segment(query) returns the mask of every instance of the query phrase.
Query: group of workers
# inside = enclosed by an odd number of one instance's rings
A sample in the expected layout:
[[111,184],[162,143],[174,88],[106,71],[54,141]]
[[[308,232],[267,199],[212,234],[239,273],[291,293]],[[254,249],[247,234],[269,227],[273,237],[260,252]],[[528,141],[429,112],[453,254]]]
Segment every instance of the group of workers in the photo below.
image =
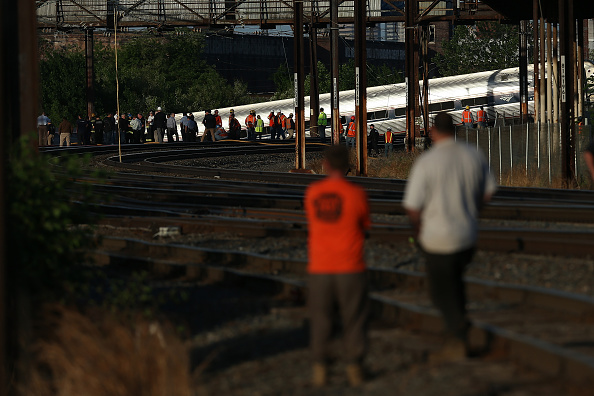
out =
[[[465,127],[470,128],[474,128],[475,119],[471,111],[469,106],[466,106],[462,113],[461,122]],[[481,105],[480,108],[476,113],[476,123],[479,128],[486,128],[488,125],[488,117],[487,113]]]
[[[464,359],[469,353],[467,334],[470,327],[466,312],[463,275],[472,258],[476,246],[478,227],[477,218],[479,211],[497,189],[485,160],[480,152],[454,140],[455,127],[451,116],[443,111],[437,115],[430,133],[433,141],[433,148],[420,156],[413,166],[405,191],[403,202],[413,228],[413,237],[424,256],[431,300],[441,313],[446,326],[448,335],[442,348],[429,356],[433,361],[448,362]],[[349,151],[344,145],[336,145],[326,149],[322,166],[328,177],[309,186],[305,195],[305,206],[309,229],[308,240],[308,302],[311,350],[313,360],[312,381],[314,386],[321,387],[329,383],[329,344],[333,331],[336,315],[340,316],[344,346],[344,354],[347,361],[346,376],[351,386],[360,386],[365,380],[364,360],[368,346],[367,325],[370,306],[364,256],[364,241],[371,224],[368,200],[365,191],[359,186],[347,180],[345,174],[349,168]]]

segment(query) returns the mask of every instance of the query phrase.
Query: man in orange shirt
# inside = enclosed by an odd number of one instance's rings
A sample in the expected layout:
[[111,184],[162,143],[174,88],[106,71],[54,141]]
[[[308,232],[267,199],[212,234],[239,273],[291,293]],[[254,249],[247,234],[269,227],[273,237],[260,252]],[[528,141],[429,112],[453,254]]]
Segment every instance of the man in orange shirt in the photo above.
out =
[[355,387],[363,382],[362,363],[366,350],[367,339],[366,328],[369,307],[367,291],[366,268],[363,256],[365,231],[370,225],[367,195],[363,189],[348,181],[344,176],[349,168],[349,151],[344,145],[335,145],[326,150],[323,162],[323,166],[328,177],[309,186],[305,196],[305,206],[309,228],[308,246],[309,260],[308,267],[309,281],[309,309],[311,325],[311,346],[314,360],[313,375],[314,386],[324,386],[327,382],[327,347],[331,337],[334,308],[335,304],[339,306],[343,327],[347,360],[347,376],[350,384]]

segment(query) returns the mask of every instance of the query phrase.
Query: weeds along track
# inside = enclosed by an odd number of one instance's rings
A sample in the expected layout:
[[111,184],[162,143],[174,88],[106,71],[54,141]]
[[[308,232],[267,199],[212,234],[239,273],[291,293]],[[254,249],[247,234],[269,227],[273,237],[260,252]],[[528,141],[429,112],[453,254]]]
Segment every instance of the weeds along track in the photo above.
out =
[[[470,338],[473,349],[482,355],[504,357],[586,389],[594,385],[594,350],[591,330],[594,322],[594,298],[540,288],[511,285],[470,278],[466,278],[472,324]],[[304,303],[306,262],[292,259],[281,259],[242,252],[223,251],[153,243],[135,239],[104,237],[93,254],[98,265],[148,270],[154,275],[164,278],[211,280],[226,286],[250,288],[277,298],[289,298],[300,304]],[[370,268],[368,272],[371,291],[373,319],[412,330],[434,333],[441,330],[441,319],[428,300],[423,273],[388,269]]]

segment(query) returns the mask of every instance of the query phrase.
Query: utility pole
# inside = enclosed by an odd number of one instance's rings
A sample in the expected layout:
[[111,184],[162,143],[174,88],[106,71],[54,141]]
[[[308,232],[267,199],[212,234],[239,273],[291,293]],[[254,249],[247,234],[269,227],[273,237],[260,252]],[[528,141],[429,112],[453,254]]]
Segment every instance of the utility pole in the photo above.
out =
[[332,144],[340,144],[340,139],[341,121],[339,107],[339,38],[338,15],[338,4],[339,0],[331,0],[330,7],[331,22],[330,26],[331,42],[331,84],[332,120]]
[[538,26],[539,16],[538,18],[539,5],[538,0],[533,0],[533,63],[534,83],[533,81],[534,89],[534,122],[538,123],[540,119],[540,94],[539,87],[540,89],[539,68],[538,64],[539,62],[539,35]]
[[520,23],[520,48],[519,52],[520,70],[520,95],[521,103],[520,107],[521,123],[527,122],[528,118],[528,67],[527,44],[527,21],[523,19]]
[[355,108],[356,130],[357,175],[362,176],[367,176],[367,108],[366,103],[367,99],[366,92],[367,87],[366,54],[366,17],[367,13],[366,8],[366,1],[355,1],[354,10],[355,24],[354,28],[355,32]]
[[303,0],[294,0],[294,93],[295,101],[294,105],[295,109],[296,137],[295,150],[296,158],[295,165],[296,169],[305,169],[305,128],[304,105],[304,68],[303,61],[304,57],[303,38]]
[[405,76],[407,102],[406,111],[406,144],[409,151],[413,150],[416,138],[419,134],[416,124],[416,118],[419,113],[419,83],[418,66],[419,62],[418,57],[418,40],[417,31],[414,26],[415,18],[417,11],[417,0],[405,0],[405,51],[406,63],[405,67],[406,77]]
[[319,136],[318,125],[317,123],[319,114],[319,91],[318,80],[317,57],[317,31],[315,19],[316,19],[316,15],[314,11],[313,3],[312,2],[311,21],[309,26],[310,60],[310,137]]
[[95,113],[94,102],[95,98],[94,91],[94,63],[93,59],[94,55],[94,44],[93,29],[89,28],[84,30],[85,36],[85,48],[86,70],[86,88],[87,110],[87,116],[91,118],[91,115]]

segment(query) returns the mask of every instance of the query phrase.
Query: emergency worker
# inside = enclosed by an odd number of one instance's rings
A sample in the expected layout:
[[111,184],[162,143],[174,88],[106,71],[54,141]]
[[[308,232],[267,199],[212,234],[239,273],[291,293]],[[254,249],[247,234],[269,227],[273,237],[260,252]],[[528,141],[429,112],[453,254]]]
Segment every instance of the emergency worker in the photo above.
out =
[[264,121],[262,120],[260,115],[257,115],[257,118],[255,128],[255,135],[254,140],[257,139],[262,139],[262,135],[264,131]]
[[166,129],[166,120],[167,118],[161,107],[158,107],[153,120],[154,136],[155,140],[154,141],[159,143],[163,143]]
[[78,119],[76,123],[77,135],[79,142],[79,144],[84,145],[90,144],[90,133],[91,125],[87,117],[83,117],[82,115],[78,115]]
[[230,140],[231,139],[237,140],[241,139],[241,127],[240,123],[235,117],[233,113],[232,113],[229,118],[229,126],[228,131]]
[[293,113],[290,113],[286,120],[285,121],[287,129],[287,138],[291,139],[292,138],[294,137],[295,127],[295,122],[293,117]]
[[286,137],[285,132],[282,127],[281,125],[282,119],[282,114],[281,110],[277,110],[277,114],[274,118],[275,126],[277,137],[280,141],[281,135],[282,134],[283,141]]
[[487,112],[483,110],[485,109],[481,105],[479,111],[477,111],[477,123],[478,127],[483,128],[487,127],[488,117]]
[[325,144],[326,142],[325,131],[327,124],[327,116],[323,108],[320,108],[319,115],[317,122],[318,127],[318,131],[320,138],[321,143]]
[[274,112],[275,111],[271,110],[269,116],[268,114],[269,126],[269,132],[271,136],[270,139],[273,140],[276,138],[276,131],[274,118],[275,118]]
[[280,129],[282,130],[283,138],[284,139],[286,139],[286,131],[287,133],[286,123],[287,117],[281,112],[279,117],[280,123]]
[[345,176],[349,168],[349,150],[341,145],[328,147],[324,155],[323,168],[328,176],[324,179],[309,185],[305,195],[305,208],[309,227],[308,242],[308,307],[309,311],[311,348],[314,363],[313,368],[313,383],[317,388],[328,384],[328,346],[332,333],[336,304],[341,318],[347,364],[347,378],[351,386],[359,386],[363,381],[362,363],[367,350],[367,321],[369,306],[366,273],[366,265],[363,257],[365,232],[370,226],[369,209],[367,195],[362,188],[346,180]]
[[469,106],[466,106],[465,110],[462,113],[462,122],[466,128],[473,128],[474,120],[472,113]]
[[63,117],[61,122],[58,127],[59,139],[59,145],[60,147],[65,146],[70,146],[71,142],[71,136],[73,131],[73,127],[71,123],[65,118],[67,117]]
[[346,133],[346,145],[348,148],[350,144],[352,148],[355,148],[356,140],[356,129],[355,116],[351,116],[351,120],[348,125]]
[[219,112],[218,110],[214,110],[214,114],[216,121],[216,125],[222,126],[222,119],[219,114]]
[[440,312],[446,325],[449,337],[443,349],[430,358],[436,362],[454,361],[464,359],[467,354],[467,334],[469,327],[466,311],[466,299],[463,278],[466,267],[472,259],[477,241],[478,225],[477,217],[483,204],[489,201],[496,188],[496,184],[480,151],[454,141],[455,129],[451,115],[441,111],[434,119],[434,125],[430,132],[433,143],[432,148],[420,156],[413,166],[405,190],[403,205],[406,210],[414,230],[414,236],[424,254],[426,261],[426,272],[431,300]]
[[370,127],[369,137],[368,144],[368,153],[371,154],[374,150],[376,153],[376,155],[379,155],[379,150],[378,146],[379,138],[379,133],[376,128],[375,130],[374,124],[371,124]]
[[146,140],[156,141],[154,137],[154,112],[150,110],[148,118],[147,119],[148,130],[147,131],[148,136]]
[[94,134],[95,144],[103,144],[103,139],[104,123],[100,116],[98,114],[95,119],[94,126]]
[[179,136],[177,130],[177,124],[175,118],[175,114],[171,113],[167,120],[166,127],[167,125],[167,130],[168,142],[171,143],[174,141],[173,137],[175,134],[175,140],[179,142]]
[[186,141],[191,142],[195,142],[198,130],[198,126],[192,113],[190,113],[188,117],[188,119],[186,123],[186,136],[188,140]]
[[136,144],[140,144],[140,137],[143,131],[143,121],[140,117],[142,116],[140,114],[135,117],[134,117],[130,125],[132,129],[132,142]]
[[215,133],[215,137],[216,141],[227,139],[229,135],[225,129],[220,125],[217,125],[217,127]]
[[255,110],[250,110],[250,114],[246,117],[245,121],[245,125],[247,129],[247,139],[253,141],[255,140],[255,128],[257,120],[256,114]]
[[106,145],[110,145],[114,144],[114,136],[116,128],[113,113],[108,113],[108,115],[103,119],[104,131],[104,141]]
[[180,130],[182,138],[182,139],[184,142],[188,141],[186,130],[187,128],[188,115],[190,114],[182,113],[183,117],[180,120]]
[[391,129],[392,128],[388,128],[386,131],[385,136],[385,143],[384,154],[386,158],[393,153],[394,134]]

